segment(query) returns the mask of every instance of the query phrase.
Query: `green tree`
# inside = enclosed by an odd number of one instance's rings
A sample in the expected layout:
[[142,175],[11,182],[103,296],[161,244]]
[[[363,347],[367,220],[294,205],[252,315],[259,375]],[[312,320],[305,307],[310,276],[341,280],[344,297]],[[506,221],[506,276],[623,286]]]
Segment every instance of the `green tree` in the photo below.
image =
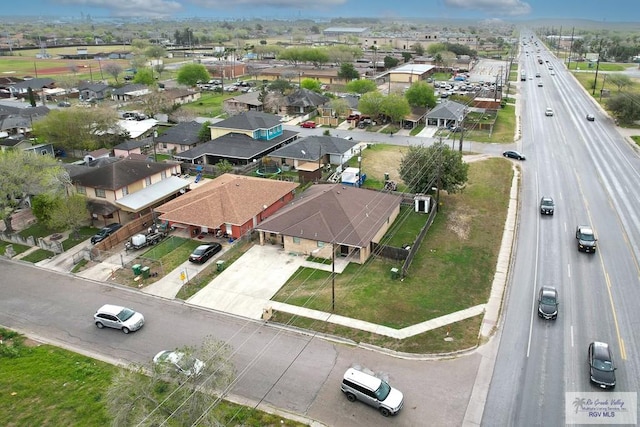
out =
[[39,140],[46,141],[65,148],[69,152],[76,150],[85,150],[90,151],[120,139],[121,134],[113,133],[117,128],[118,117],[116,112],[110,108],[96,107],[98,108],[70,108],[53,110],[39,121],[33,123],[33,133]]
[[377,86],[374,81],[367,79],[359,79],[357,80],[353,80],[347,83],[346,87],[347,91],[352,93],[363,94],[368,92],[377,91]]
[[207,82],[210,78],[210,76],[204,65],[198,64],[185,64],[178,70],[177,75],[177,82],[184,85],[189,86],[195,86],[198,81]]
[[417,56],[422,56],[425,54],[425,50],[421,43],[416,43],[412,46],[413,50]]
[[75,238],[79,239],[79,230],[82,225],[86,224],[90,217],[89,211],[87,207],[87,200],[85,196],[77,193],[75,193],[67,197],[63,196],[57,198],[57,201],[54,205],[46,225],[50,228],[56,230],[71,230]]
[[369,115],[373,117],[378,117],[382,112],[382,105],[384,97],[381,93],[377,91],[364,93],[359,101],[358,106],[358,110],[364,114]]
[[411,109],[407,100],[402,96],[398,94],[392,93],[387,96],[383,98],[381,106],[381,113],[389,117],[392,123],[397,123],[411,112]]
[[209,121],[205,121],[202,125],[198,133],[198,141],[203,142],[211,140],[211,128],[210,130],[211,122]]
[[446,50],[446,47],[444,43],[434,43],[429,45],[428,44],[427,50],[428,54],[433,56],[438,53]]
[[28,87],[28,97],[31,107],[36,107],[36,102],[34,93],[32,88],[30,87]]
[[607,102],[607,107],[611,112],[614,117],[618,120],[620,124],[627,125],[632,125],[635,121],[640,120],[640,95],[623,93],[610,98]]
[[337,74],[337,77],[344,79],[347,81],[359,79],[360,75],[358,71],[357,71],[352,63],[343,62],[340,66],[340,69]]
[[53,193],[44,193],[33,196],[31,199],[32,212],[35,218],[42,224],[46,224],[50,221],[51,215],[55,207],[58,200],[58,196]]
[[149,426],[164,424],[171,417],[171,425],[181,426],[202,425],[220,425],[210,410],[219,398],[206,390],[218,392],[223,395],[236,376],[235,368],[231,361],[232,349],[228,344],[207,336],[200,348],[184,347],[176,350],[188,361],[195,358],[206,363],[199,375],[187,375],[166,364],[153,365],[149,375],[145,375],[145,370],[140,366],[137,370],[121,369],[115,376],[105,396],[107,407],[113,418],[113,427],[140,425]]
[[290,82],[285,79],[278,79],[269,83],[268,88],[269,90],[279,92],[284,94],[284,92],[292,88],[292,86]]
[[419,107],[425,107],[432,108],[436,106],[437,99],[436,99],[433,88],[425,82],[420,81],[413,84],[406,90],[405,96],[410,106]]
[[393,57],[386,55],[383,60],[384,62],[385,69],[389,69],[397,66],[399,62],[399,60]]
[[152,68],[146,68],[138,69],[133,79],[133,83],[139,84],[143,84],[149,86],[155,85],[155,80]]
[[224,159],[219,161],[216,165],[216,169],[217,169],[219,175],[226,173],[229,173],[233,171],[233,166],[228,160]]
[[301,80],[301,85],[300,83],[301,88],[307,89],[316,92],[320,93],[321,91],[321,85],[319,81],[315,79],[309,78],[305,78]]
[[410,62],[412,58],[412,54],[409,52],[402,52],[401,54],[405,63],[409,63]]
[[340,117],[344,116],[348,113],[350,109],[348,104],[346,100],[342,98],[335,98],[330,101],[330,105],[335,114]]
[[462,190],[467,182],[468,164],[462,160],[462,153],[452,150],[443,142],[437,142],[430,146],[410,146],[401,159],[399,170],[399,174],[409,188],[409,192],[418,193],[425,193],[429,191],[432,185],[436,184],[439,180],[441,189],[451,193],[455,193]]
[[59,165],[55,158],[51,156],[45,156],[19,150],[8,150],[0,153],[0,220],[4,221],[6,232],[13,233],[12,216],[19,207],[21,201],[30,196],[34,196],[46,193],[54,194],[62,189],[68,180],[68,175]]

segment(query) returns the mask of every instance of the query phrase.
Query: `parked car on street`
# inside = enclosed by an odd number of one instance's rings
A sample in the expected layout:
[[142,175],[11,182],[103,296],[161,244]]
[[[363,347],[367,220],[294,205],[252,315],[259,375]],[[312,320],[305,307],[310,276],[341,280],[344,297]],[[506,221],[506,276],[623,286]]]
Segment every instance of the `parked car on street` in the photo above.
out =
[[221,244],[216,242],[212,242],[214,243],[200,245],[195,249],[189,257],[189,261],[195,263],[203,263],[210,259],[214,255],[218,253],[222,248]]
[[512,150],[508,150],[503,152],[503,156],[509,158],[511,158],[519,160],[526,160],[525,156],[518,152],[519,151]]
[[118,230],[123,226],[118,223],[111,223],[101,229],[98,233],[91,237],[90,243],[95,244],[101,241]]
[[116,305],[105,304],[97,310],[94,316],[94,324],[100,329],[105,327],[119,329],[125,334],[140,329],[144,324],[144,316],[140,313],[128,308]]
[[300,124],[302,125],[299,125],[303,128],[316,128],[317,124],[313,121],[306,121]]
[[341,385],[341,389],[351,403],[359,400],[379,410],[382,415],[386,417],[393,414],[397,414],[403,406],[404,400],[402,392],[392,387],[385,381],[361,371],[351,368],[345,372]]
[[204,362],[194,357],[178,351],[163,350],[156,354],[153,359],[154,365],[161,369],[165,368],[173,369],[189,378],[200,375],[205,366]]

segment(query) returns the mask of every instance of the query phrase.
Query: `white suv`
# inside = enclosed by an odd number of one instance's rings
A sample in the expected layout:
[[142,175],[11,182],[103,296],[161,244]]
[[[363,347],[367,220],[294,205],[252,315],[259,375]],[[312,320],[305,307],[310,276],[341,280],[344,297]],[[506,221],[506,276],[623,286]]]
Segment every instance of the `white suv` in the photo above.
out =
[[100,329],[108,327],[122,330],[123,333],[127,334],[131,331],[135,331],[141,328],[144,324],[144,318],[142,314],[128,308],[120,306],[106,304],[99,308],[94,315],[94,321],[96,326]]
[[379,410],[383,416],[395,415],[403,406],[403,393],[392,387],[385,381],[356,369],[350,368],[345,372],[341,386],[341,390],[345,393],[349,401],[353,402],[359,400]]

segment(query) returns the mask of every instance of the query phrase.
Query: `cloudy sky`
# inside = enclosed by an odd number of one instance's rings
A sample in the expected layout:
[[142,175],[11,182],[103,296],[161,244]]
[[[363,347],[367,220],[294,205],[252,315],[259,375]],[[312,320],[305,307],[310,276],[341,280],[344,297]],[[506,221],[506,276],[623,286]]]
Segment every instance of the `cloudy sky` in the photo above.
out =
[[304,18],[319,19],[335,17],[399,17],[458,19],[472,19],[503,18],[508,19],[567,18],[589,19],[597,21],[640,22],[640,0],[634,0],[409,0],[399,1],[377,0],[33,0],[11,1],[3,0],[11,5],[11,9],[5,8],[3,13],[15,16],[78,17],[83,14],[94,17],[201,18],[250,18],[279,19]]

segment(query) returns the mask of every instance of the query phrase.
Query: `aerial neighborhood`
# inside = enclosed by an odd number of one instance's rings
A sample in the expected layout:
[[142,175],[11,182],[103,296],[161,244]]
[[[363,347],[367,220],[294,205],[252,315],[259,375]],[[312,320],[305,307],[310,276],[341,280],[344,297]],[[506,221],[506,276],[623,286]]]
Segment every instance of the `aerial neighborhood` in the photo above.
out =
[[[633,320],[614,316],[620,279],[637,280],[635,262],[595,231],[611,233],[616,241],[633,243],[634,206],[632,181],[634,162],[614,160],[616,153],[638,157],[634,129],[640,118],[630,102],[640,84],[638,36],[614,25],[614,35],[589,27],[570,30],[551,23],[521,26],[502,20],[465,22],[349,18],[334,20],[102,20],[83,14],[81,20],[8,25],[0,35],[0,260],[3,276],[0,296],[0,347],[24,352],[24,335],[47,335],[66,312],[64,335],[45,341],[110,363],[99,391],[93,391],[94,416],[68,421],[69,425],[379,425],[381,417],[393,417],[399,425],[509,425],[515,409],[501,411],[501,394],[535,425],[547,422],[517,396],[553,407],[549,424],[588,423],[579,395],[574,415],[562,415],[563,393],[629,391],[638,383],[622,337]],[[611,303],[615,327],[574,313],[597,300]],[[563,345],[566,365],[587,355],[588,370],[556,371],[542,347],[550,353]],[[53,312],[45,330],[39,317],[16,316],[35,304],[28,295],[40,295]],[[575,297],[573,280],[590,281],[592,296]],[[8,425],[29,425],[33,419],[16,417]],[[618,269],[608,257],[626,259]],[[87,367],[87,384],[97,380]]]

